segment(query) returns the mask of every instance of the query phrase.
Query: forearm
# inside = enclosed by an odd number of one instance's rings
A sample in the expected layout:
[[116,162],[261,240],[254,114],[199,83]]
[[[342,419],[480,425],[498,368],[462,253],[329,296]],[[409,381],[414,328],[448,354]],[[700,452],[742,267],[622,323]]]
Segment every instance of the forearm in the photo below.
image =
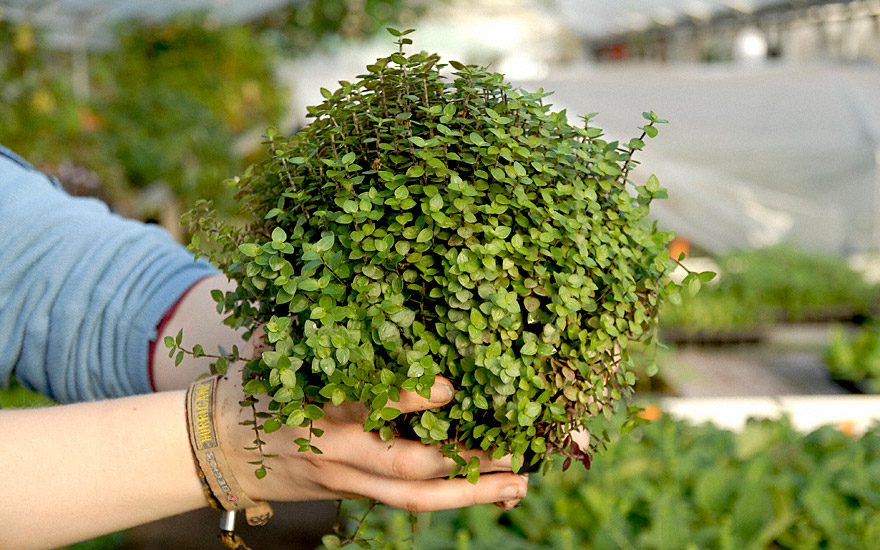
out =
[[0,411],[0,447],[3,457],[0,467],[0,484],[6,497],[0,500],[0,530],[3,546],[11,548],[54,548],[205,506],[206,502],[194,466],[186,429],[183,390],[97,402],[36,409]]

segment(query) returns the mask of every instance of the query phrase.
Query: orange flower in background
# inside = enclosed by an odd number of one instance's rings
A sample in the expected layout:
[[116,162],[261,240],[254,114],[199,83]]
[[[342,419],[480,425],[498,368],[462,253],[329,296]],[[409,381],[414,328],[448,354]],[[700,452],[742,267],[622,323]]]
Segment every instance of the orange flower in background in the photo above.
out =
[[651,422],[658,420],[662,417],[663,413],[661,408],[658,406],[653,404],[649,404],[643,409],[638,413],[638,417]]
[[856,435],[857,431],[857,426],[855,420],[845,420],[838,423],[838,429],[843,433],[848,436],[852,437]]
[[677,260],[683,253],[686,258],[689,254],[690,248],[690,243],[688,240],[681,237],[675,237],[669,245],[669,249],[670,257]]

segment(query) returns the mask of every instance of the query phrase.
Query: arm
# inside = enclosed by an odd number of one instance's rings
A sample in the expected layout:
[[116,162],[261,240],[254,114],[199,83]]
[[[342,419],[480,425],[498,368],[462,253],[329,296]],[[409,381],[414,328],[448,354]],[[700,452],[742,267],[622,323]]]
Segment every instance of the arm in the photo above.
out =
[[[53,548],[207,505],[193,463],[184,418],[184,391],[170,391],[140,396],[40,409],[0,411],[0,484],[8,498],[0,499],[0,528],[5,546],[22,549]],[[475,486],[462,479],[445,479],[453,464],[435,449],[413,441],[397,440],[390,446],[351,420],[351,410],[330,411],[317,425],[326,430],[319,442],[324,454],[302,453],[288,442],[298,436],[287,429],[267,435],[268,452],[280,454],[268,463],[272,470],[264,480],[257,480],[248,461],[256,459],[252,452],[244,449],[254,437],[250,428],[239,425],[248,415],[239,408],[240,389],[232,378],[221,381],[218,392],[217,423],[220,440],[234,474],[247,494],[255,499],[298,501],[335,499],[363,496],[417,512],[496,502],[510,508],[526,494],[527,480],[522,476],[504,472],[510,465],[479,454],[487,472],[502,471],[481,477]],[[405,392],[399,406],[404,411],[420,410],[449,402],[452,393],[435,388],[436,403]]]
[[42,174],[0,157],[0,242],[3,246],[0,265],[0,387],[14,374],[24,385],[60,402],[95,400],[151,392],[147,363],[149,345],[164,314],[193,283],[218,271],[205,262],[194,262],[192,256],[162,229],[116,216],[102,203],[94,199],[73,198],[51,184]]
[[168,350],[163,343],[165,336],[175,337],[183,329],[183,346],[190,350],[194,344],[202,345],[206,353],[216,354],[220,348],[231,352],[232,345],[236,344],[243,349],[246,343],[242,338],[243,329],[236,330],[223,323],[223,316],[216,311],[216,304],[210,294],[212,289],[234,290],[236,284],[222,275],[212,275],[204,278],[196,283],[183,295],[157,335],[151,358],[152,378],[156,391],[183,389],[200,376],[209,372],[212,358],[205,356],[197,358],[186,354],[180,365],[175,366],[173,357],[169,357]]
[[12,548],[54,548],[201,507],[206,504],[193,464],[185,424],[183,391],[45,408],[0,411],[0,483],[7,497],[0,500],[0,530],[3,534],[3,545]]

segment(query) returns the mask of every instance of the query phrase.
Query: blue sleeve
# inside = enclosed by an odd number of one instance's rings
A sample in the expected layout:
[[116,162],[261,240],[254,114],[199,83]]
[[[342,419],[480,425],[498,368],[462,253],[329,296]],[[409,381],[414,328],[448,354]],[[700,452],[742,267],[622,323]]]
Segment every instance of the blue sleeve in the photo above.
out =
[[97,199],[71,197],[43,175],[0,148],[0,336],[0,387],[7,384],[12,373],[27,387],[61,402],[92,400],[149,392],[148,351],[150,342],[156,338],[156,327],[167,310],[198,280],[217,271],[210,264],[195,260],[161,228],[118,217]]

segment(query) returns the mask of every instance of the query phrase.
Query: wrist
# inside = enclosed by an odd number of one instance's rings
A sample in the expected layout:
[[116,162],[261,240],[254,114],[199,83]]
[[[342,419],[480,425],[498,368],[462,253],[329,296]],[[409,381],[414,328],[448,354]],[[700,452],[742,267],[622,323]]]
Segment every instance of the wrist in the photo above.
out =
[[[221,377],[215,376],[192,383],[186,395],[188,432],[197,472],[204,486],[206,499],[216,509],[229,512],[244,511],[250,525],[263,525],[272,515],[271,507],[262,500],[253,498],[253,486],[250,493],[239,483],[239,479],[247,479],[242,474],[243,464],[237,451],[241,443],[238,437],[227,437],[238,434],[238,430],[231,431],[229,415],[220,413],[240,409],[237,402],[228,403],[228,391],[221,395],[218,390],[223,386]],[[227,459],[227,449],[232,451]]]

